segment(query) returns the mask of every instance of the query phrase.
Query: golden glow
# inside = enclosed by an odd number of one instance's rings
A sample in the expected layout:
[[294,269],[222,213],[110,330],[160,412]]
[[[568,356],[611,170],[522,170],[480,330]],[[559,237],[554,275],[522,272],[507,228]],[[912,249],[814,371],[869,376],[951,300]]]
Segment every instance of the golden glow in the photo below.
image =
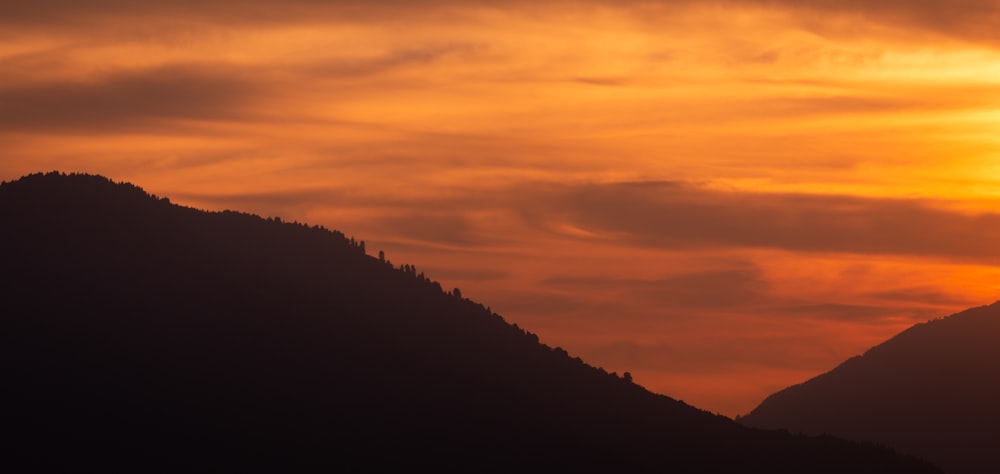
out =
[[[370,251],[385,250],[391,261],[411,263],[547,340],[610,370],[633,372],[638,383],[723,414],[745,413],[769,392],[825,370],[915,322],[993,301],[1000,294],[998,256],[982,241],[998,229],[991,219],[1000,193],[1000,50],[981,36],[878,7],[868,11],[810,11],[749,1],[652,3],[631,7],[596,1],[535,6],[517,2],[499,9],[473,3],[308,8],[302,5],[275,17],[162,11],[75,15],[73,22],[10,20],[0,48],[0,179],[54,169],[105,174],[195,207],[236,209],[325,225],[367,241]],[[898,248],[877,230],[884,217],[924,236],[901,235]],[[826,241],[824,222],[808,215],[830,211],[849,242]],[[774,211],[774,225],[740,221],[743,215],[769,216]],[[685,213],[685,203],[704,207],[705,213]],[[667,226],[658,216],[682,216]],[[702,243],[684,231],[707,233]],[[621,183],[662,183],[660,188]]]

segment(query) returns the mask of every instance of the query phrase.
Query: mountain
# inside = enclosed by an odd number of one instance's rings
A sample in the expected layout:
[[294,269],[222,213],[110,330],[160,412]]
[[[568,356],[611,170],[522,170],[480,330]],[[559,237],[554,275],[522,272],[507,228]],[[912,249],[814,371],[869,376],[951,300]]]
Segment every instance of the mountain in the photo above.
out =
[[96,175],[34,174],[0,185],[0,245],[4,248],[0,369],[4,382],[0,397],[0,432],[7,441],[0,468],[8,472],[65,470],[82,471],[284,471],[295,470],[515,472],[939,472],[935,467],[883,447],[827,437],[794,436],[779,430],[753,430],[646,389],[539,342],[538,338],[454,291],[446,291],[409,265],[399,267],[366,254],[364,244],[332,230],[228,211],[208,212],[175,205],[135,187]]
[[787,429],[794,432],[821,433],[887,444],[936,463],[952,474],[998,472],[1000,465],[1000,390],[1000,307],[999,303],[973,308],[951,316],[915,325],[863,354],[848,360],[829,372],[771,395],[740,421],[749,426]]

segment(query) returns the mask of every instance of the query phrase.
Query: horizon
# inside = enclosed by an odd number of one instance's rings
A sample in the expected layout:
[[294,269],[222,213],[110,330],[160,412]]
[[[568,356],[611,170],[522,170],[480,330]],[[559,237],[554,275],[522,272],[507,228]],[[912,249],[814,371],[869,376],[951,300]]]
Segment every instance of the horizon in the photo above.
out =
[[769,394],[818,375],[913,325],[1000,300],[1000,212],[1000,73],[999,6],[971,0],[957,8],[946,2],[815,2],[809,8],[790,1],[652,2],[631,5],[595,0],[574,3],[482,2],[285,2],[211,0],[126,6],[102,0],[85,5],[57,0],[43,6],[0,4],[0,138],[5,144],[0,181],[52,170],[97,174],[134,184],[174,203],[207,210],[229,209],[327,227],[366,242],[367,253],[410,265],[570,353],[611,372],[630,372],[636,384],[730,418],[750,411]]

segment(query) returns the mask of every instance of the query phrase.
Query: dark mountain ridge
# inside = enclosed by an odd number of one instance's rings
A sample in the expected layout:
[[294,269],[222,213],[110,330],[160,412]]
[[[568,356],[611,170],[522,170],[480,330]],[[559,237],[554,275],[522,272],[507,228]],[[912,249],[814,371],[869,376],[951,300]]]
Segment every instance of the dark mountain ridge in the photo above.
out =
[[4,375],[2,432],[10,439],[4,466],[29,466],[36,470],[294,470],[347,469],[356,471],[420,468],[465,472],[504,471],[610,472],[633,471],[730,472],[938,472],[934,467],[875,445],[747,429],[727,419],[662,396],[538,342],[538,338],[455,292],[447,292],[408,265],[399,268],[364,253],[364,244],[334,231],[234,212],[205,212],[172,204],[132,186],[94,175],[36,174],[0,185],[0,243],[5,251],[0,366]]
[[939,464],[949,473],[992,473],[1000,469],[1000,455],[995,451],[1000,442],[1000,307],[999,302],[988,306],[977,307],[943,318],[915,325],[865,353],[850,359],[829,372],[771,395],[741,421],[748,426],[785,429],[811,434],[828,433],[838,436],[887,444]]

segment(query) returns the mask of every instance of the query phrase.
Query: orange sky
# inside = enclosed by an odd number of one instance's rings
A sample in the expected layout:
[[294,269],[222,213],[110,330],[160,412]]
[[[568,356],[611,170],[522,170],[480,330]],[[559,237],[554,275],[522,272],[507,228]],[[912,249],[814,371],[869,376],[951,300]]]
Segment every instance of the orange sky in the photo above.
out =
[[766,0],[621,2],[594,0],[567,2],[216,0],[154,2],[41,0],[0,4],[0,180],[53,169],[104,174],[199,208],[241,210],[332,227],[366,241],[368,249],[417,268],[592,364],[632,373],[638,384],[729,416],[748,412],[768,393],[826,370],[914,323],[995,300],[1000,290],[1000,61],[1000,8],[992,1],[820,1]]

